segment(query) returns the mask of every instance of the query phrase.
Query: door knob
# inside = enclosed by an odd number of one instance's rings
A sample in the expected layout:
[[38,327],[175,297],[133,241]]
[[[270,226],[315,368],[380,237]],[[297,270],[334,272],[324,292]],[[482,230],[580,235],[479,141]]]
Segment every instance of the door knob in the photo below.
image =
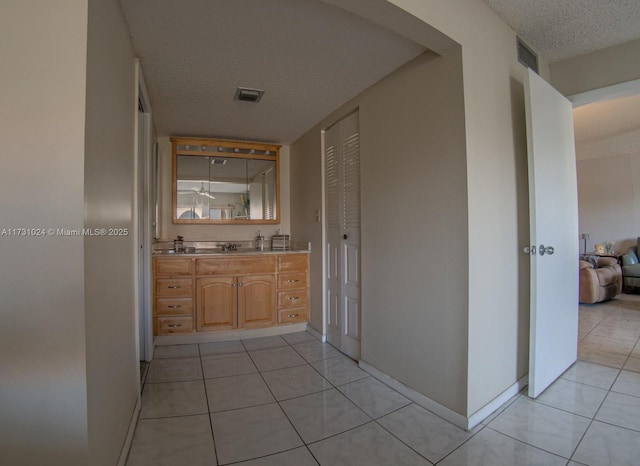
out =
[[346,234],[344,234],[343,237],[344,240],[348,239],[348,235]]
[[544,254],[552,255],[554,252],[554,248],[551,246],[549,246],[545,247],[545,246],[541,244],[539,248],[539,254],[542,256],[546,255]]
[[531,246],[528,245],[523,248],[523,252],[526,254],[531,255],[535,255],[536,253],[536,247],[535,245],[531,245]]

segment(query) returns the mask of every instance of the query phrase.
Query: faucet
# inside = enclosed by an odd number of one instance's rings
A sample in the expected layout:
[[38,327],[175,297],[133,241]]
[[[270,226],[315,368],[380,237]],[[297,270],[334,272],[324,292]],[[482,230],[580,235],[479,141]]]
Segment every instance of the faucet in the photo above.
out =
[[237,251],[237,244],[229,243],[228,244],[224,244],[220,245],[222,249],[222,251]]

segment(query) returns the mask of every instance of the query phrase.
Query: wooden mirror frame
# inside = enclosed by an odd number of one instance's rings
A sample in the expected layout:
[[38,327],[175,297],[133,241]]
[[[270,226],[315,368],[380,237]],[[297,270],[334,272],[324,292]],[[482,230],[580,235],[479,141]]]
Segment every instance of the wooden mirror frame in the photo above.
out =
[[[171,137],[172,147],[172,220],[174,224],[230,224],[234,225],[249,224],[280,224],[280,172],[279,161],[280,145],[252,142],[215,139]],[[226,219],[186,219],[177,217],[177,197],[178,193],[177,182],[177,156],[214,157],[220,157],[235,158],[247,160],[261,160],[274,161],[276,170],[275,188],[275,219],[238,219],[234,218]],[[187,150],[179,149],[179,146],[191,146]]]

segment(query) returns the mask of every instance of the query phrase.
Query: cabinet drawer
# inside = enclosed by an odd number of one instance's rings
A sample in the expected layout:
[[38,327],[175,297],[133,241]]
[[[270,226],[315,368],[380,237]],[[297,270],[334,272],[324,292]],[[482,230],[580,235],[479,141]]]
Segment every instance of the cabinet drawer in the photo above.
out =
[[220,258],[197,259],[196,264],[196,275],[200,276],[205,275],[239,275],[257,273],[274,273],[276,269],[276,258],[272,255],[266,256],[240,256]]
[[278,324],[296,323],[308,321],[308,312],[307,308],[302,308],[282,309],[278,310]]
[[192,302],[192,298],[161,298],[156,299],[155,314],[157,316],[186,315],[191,316],[193,308]]
[[308,289],[296,289],[298,290],[278,291],[278,309],[286,308],[303,307],[308,307],[308,296],[309,294]]
[[193,261],[189,258],[155,258],[155,276],[176,276],[191,275],[193,270]]
[[295,271],[306,271],[308,268],[308,254],[283,254],[278,256],[278,272]]
[[156,297],[191,297],[193,290],[193,283],[192,279],[156,279]]
[[156,335],[162,335],[178,333],[189,333],[193,331],[193,321],[191,317],[158,317],[156,320]]
[[308,288],[308,276],[306,271],[304,272],[298,272],[280,273],[278,276],[278,288],[281,289]]

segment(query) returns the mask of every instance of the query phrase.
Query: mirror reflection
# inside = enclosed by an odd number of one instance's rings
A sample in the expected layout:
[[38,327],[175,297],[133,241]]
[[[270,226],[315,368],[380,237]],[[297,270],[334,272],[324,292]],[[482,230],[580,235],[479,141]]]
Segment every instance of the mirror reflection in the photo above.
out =
[[[244,148],[243,155],[238,148],[220,148],[213,146],[183,146],[183,150],[174,152],[174,185],[175,189],[174,202],[174,223],[276,223],[278,214],[277,201],[278,188],[277,183],[277,160],[273,151],[264,156],[256,155],[254,150]],[[194,152],[198,150],[197,155],[184,155],[179,152]],[[207,151],[217,155],[206,155]]]

